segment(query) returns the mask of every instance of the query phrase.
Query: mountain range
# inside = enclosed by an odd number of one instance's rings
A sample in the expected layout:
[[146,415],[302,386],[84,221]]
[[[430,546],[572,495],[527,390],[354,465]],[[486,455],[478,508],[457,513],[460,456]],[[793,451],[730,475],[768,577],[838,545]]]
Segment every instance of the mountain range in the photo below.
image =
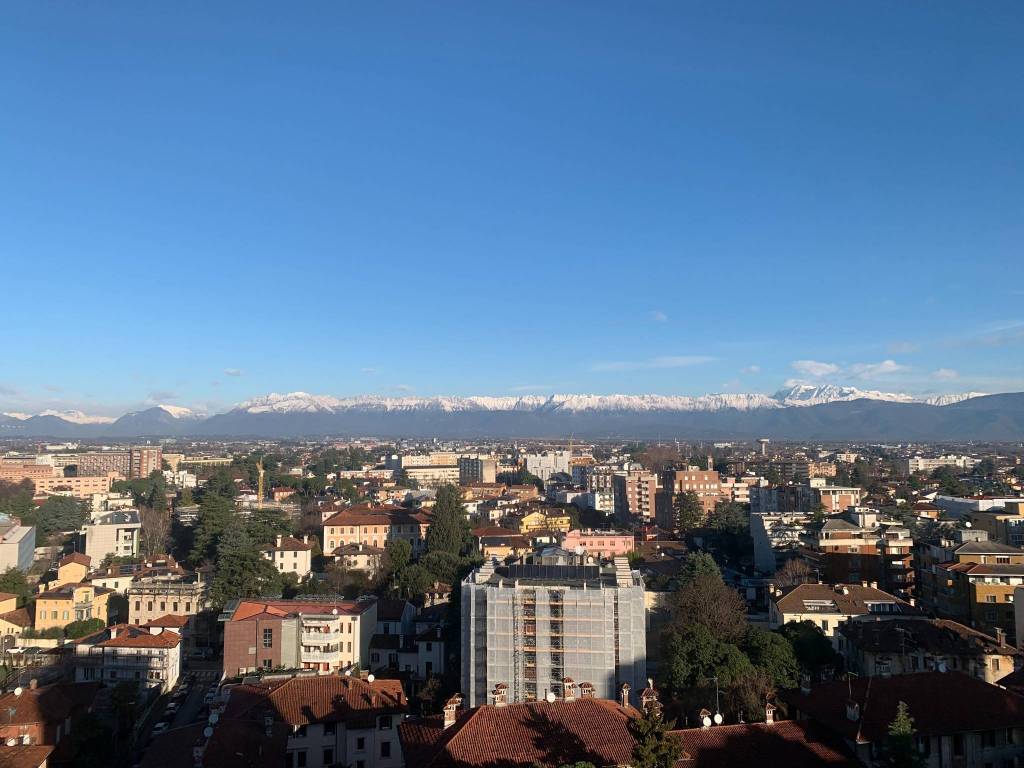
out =
[[711,394],[696,396],[632,395],[567,395],[504,397],[397,397],[365,396],[342,398],[304,393],[272,394],[247,401],[224,413],[205,415],[180,406],[161,405],[111,418],[90,416],[77,411],[0,414],[0,437],[101,438],[165,437],[292,437],[334,435],[372,435],[384,437],[562,437],[573,434],[583,437],[738,439],[764,437],[782,440],[981,440],[1014,441],[1024,439],[1024,393],[989,395],[974,392],[925,398],[830,385],[799,384],[772,394]]

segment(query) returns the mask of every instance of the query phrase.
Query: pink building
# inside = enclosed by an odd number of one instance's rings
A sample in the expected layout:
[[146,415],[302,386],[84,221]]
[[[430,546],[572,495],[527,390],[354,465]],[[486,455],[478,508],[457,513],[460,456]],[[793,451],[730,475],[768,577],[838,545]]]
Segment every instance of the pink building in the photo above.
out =
[[630,532],[609,530],[587,529],[570,530],[563,538],[562,545],[565,549],[574,551],[578,549],[591,556],[607,558],[626,555],[634,550],[635,546],[634,535]]

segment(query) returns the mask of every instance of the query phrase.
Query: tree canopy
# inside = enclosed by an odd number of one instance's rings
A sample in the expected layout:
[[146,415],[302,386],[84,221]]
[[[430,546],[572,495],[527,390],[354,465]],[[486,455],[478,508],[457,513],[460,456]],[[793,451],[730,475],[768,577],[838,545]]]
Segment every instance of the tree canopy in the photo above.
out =
[[680,531],[686,531],[699,526],[704,521],[704,510],[700,499],[693,490],[675,495],[673,501],[676,527]]
[[437,491],[430,524],[427,533],[426,542],[428,552],[446,552],[457,556],[468,550],[470,543],[470,527],[462,500],[461,489],[453,485],[442,485]]

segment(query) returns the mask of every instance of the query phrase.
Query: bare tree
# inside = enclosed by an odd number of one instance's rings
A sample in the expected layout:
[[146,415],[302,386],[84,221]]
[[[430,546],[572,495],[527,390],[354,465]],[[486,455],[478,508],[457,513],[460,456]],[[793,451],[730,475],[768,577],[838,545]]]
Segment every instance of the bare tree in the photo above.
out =
[[774,583],[781,588],[787,588],[810,582],[812,573],[810,566],[804,561],[800,559],[791,559],[786,561],[782,567],[778,569],[774,576]]
[[162,511],[151,507],[142,507],[140,511],[140,519],[141,523],[140,540],[141,554],[147,558],[166,553],[170,539],[170,514],[166,509]]

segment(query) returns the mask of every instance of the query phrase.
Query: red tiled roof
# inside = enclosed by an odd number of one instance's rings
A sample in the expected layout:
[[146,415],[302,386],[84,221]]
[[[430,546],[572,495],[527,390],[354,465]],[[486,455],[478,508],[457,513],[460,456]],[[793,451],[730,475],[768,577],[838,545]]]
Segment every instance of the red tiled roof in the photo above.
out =
[[54,746],[40,745],[19,745],[12,747],[3,747],[0,751],[0,768],[38,768],[45,763],[54,750]]
[[5,719],[9,724],[56,723],[60,722],[91,703],[100,687],[100,683],[76,683],[74,684],[58,684],[40,687],[36,689],[25,688],[19,697],[12,692],[0,697],[0,706],[5,715]]
[[273,543],[267,546],[267,551],[307,551],[313,548],[311,544],[291,536],[283,536],[280,543],[281,544]]
[[513,704],[503,707],[485,706],[462,712],[453,725],[445,730],[442,715],[401,723],[399,733],[408,768],[467,768],[498,765],[507,766],[561,765],[582,760],[600,766],[628,764],[631,760],[634,741],[628,729],[628,722],[639,714],[633,707],[624,708],[609,700],[583,698],[568,702]]
[[58,563],[58,567],[73,563],[81,564],[87,567],[91,566],[91,559],[89,556],[82,553],[75,552],[68,555],[61,559]]
[[[871,742],[884,738],[901,700],[907,704],[916,729],[920,734],[941,735],[1024,726],[1024,697],[959,672],[923,672],[886,677],[862,678],[824,683],[814,687],[808,695],[798,691],[782,693],[782,697],[802,713],[851,740],[860,732],[862,739]],[[861,721],[853,721],[847,718],[846,704],[850,696],[852,690],[852,699],[860,705]]]
[[6,613],[0,614],[0,620],[22,627],[27,627],[32,625],[32,617],[27,608],[19,608]]
[[188,624],[190,617],[183,615],[168,614],[152,620],[141,626],[146,627],[182,628]]
[[[282,723],[275,723],[268,734],[261,716],[252,720],[229,720],[222,717],[206,745],[200,765],[206,768],[278,768],[285,764],[288,737],[291,729]],[[146,751],[141,764],[143,768],[195,768],[197,764],[194,759],[191,747],[205,743],[203,732],[206,722],[170,730],[156,737]]]
[[257,616],[277,616],[282,618],[299,614],[327,615],[337,610],[338,615],[361,615],[375,602],[344,600],[330,601],[272,600],[245,599],[240,602],[231,617],[231,621],[241,621],[251,619]]
[[677,764],[680,768],[737,768],[741,766],[755,766],[759,768],[808,768],[814,766],[840,766],[854,768],[860,764],[851,754],[841,739],[811,722],[783,721],[769,725],[765,723],[726,725],[704,729],[700,728],[689,729],[673,732],[680,738],[686,757]]
[[407,709],[407,702],[400,681],[376,679],[370,682],[354,677],[338,675],[319,676],[299,677],[236,686],[232,689],[227,711],[229,715],[243,716],[261,707],[272,709],[280,719],[292,726],[321,722],[345,722],[349,727],[374,723],[378,715],[404,713]]
[[840,585],[818,584],[802,584],[792,588],[775,601],[780,613],[808,613],[803,601],[832,601],[840,614],[850,616],[870,613],[868,603],[879,602],[887,602],[896,604],[895,613],[910,614],[921,613],[916,608],[888,593],[873,587],[867,587],[857,584]]
[[380,507],[365,507],[361,506],[347,508],[333,515],[324,521],[323,526],[364,526],[368,525],[385,526],[395,524],[404,525],[429,523],[429,517],[421,512],[417,512],[401,507],[384,506]]
[[11,599],[15,599],[19,596],[12,593],[0,592],[0,601],[6,601]]
[[95,644],[103,647],[122,648],[174,648],[180,644],[181,638],[178,633],[170,631],[153,634],[140,627],[131,625],[123,624],[112,626],[100,632],[112,636],[108,639],[101,641]]

